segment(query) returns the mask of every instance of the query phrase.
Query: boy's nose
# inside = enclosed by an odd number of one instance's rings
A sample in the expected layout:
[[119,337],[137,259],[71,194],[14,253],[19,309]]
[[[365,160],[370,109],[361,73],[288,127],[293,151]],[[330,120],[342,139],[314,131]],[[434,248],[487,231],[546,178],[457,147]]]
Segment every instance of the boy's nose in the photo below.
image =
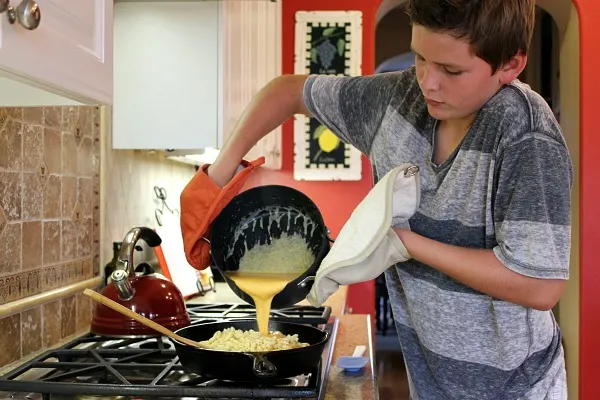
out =
[[418,73],[419,83],[421,88],[424,93],[436,91],[440,90],[440,83],[438,78],[437,73],[434,68],[430,66],[425,65],[421,67],[420,75]]

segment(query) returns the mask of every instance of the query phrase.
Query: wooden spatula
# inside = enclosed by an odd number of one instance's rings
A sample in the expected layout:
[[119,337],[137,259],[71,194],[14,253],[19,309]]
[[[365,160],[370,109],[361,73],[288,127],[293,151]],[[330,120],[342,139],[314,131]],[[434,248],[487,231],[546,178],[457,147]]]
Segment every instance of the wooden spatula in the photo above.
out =
[[181,336],[175,333],[161,325],[127,308],[103,295],[96,292],[90,289],[85,289],[82,293],[90,297],[94,300],[118,312],[139,322],[142,324],[159,332],[166,336],[190,346],[195,347],[208,349],[208,347],[200,343]]

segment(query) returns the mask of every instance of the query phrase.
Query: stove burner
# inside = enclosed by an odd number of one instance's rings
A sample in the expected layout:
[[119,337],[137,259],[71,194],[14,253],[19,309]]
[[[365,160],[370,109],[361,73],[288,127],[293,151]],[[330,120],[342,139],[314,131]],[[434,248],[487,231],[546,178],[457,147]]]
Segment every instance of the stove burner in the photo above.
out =
[[139,344],[138,348],[145,349],[157,349],[161,348],[170,349],[174,346],[170,343],[165,343],[159,344],[158,342],[154,341],[149,341],[151,342],[147,342]]
[[[255,307],[246,303],[240,304],[218,303],[216,304],[188,304],[186,307],[193,324],[200,322],[204,322],[209,318],[216,320],[255,317],[256,315]],[[326,323],[330,316],[331,311],[331,307],[295,306],[276,310],[271,310],[270,320],[274,321],[285,322],[300,323],[314,326]]]

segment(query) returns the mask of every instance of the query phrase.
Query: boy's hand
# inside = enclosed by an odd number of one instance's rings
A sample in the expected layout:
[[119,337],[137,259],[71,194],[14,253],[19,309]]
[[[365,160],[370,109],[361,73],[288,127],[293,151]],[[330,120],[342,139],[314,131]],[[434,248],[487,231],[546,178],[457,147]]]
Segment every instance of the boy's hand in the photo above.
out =
[[315,281],[307,299],[312,306],[319,306],[342,285],[362,282],[374,279],[388,268],[397,263],[406,261],[411,258],[404,245],[392,227],[396,225],[408,228],[408,221],[417,209],[420,201],[420,181],[417,168],[409,164],[397,167],[383,177],[354,211],[342,229],[328,254],[323,260],[315,277]]
[[233,179],[229,178],[223,186],[219,186],[207,173],[207,165],[203,166],[186,186],[180,196],[180,209],[181,215],[180,220],[186,258],[191,266],[200,270],[207,268],[211,263],[210,246],[206,239],[215,218],[222,210],[239,192],[252,172],[266,162],[264,157],[260,157],[250,162],[244,160],[235,166],[232,176],[239,166],[240,173]]

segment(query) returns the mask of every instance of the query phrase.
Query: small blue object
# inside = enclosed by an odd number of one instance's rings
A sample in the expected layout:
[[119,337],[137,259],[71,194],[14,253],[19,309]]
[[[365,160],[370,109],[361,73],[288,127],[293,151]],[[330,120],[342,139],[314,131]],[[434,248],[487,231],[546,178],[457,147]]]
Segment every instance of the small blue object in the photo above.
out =
[[348,375],[357,375],[361,373],[364,366],[368,363],[369,359],[368,357],[346,356],[342,356],[337,359],[336,365],[341,368],[345,370]]

